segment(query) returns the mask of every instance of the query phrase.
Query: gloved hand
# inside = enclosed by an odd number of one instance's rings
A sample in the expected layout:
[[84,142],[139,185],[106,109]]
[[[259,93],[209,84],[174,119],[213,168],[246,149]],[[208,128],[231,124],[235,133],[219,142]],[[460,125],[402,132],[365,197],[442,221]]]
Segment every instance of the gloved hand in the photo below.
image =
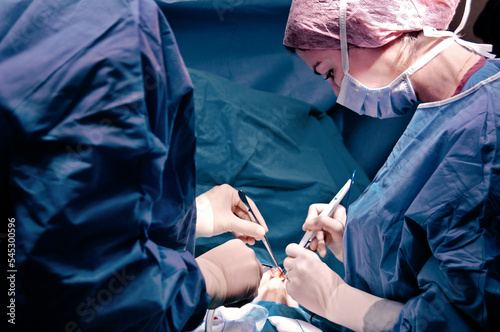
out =
[[257,259],[253,250],[247,247],[242,241],[235,239],[227,242],[219,246],[196,258],[196,260],[205,279],[208,294],[212,297],[208,308],[214,309],[220,306],[252,299],[257,295],[259,285],[262,275],[262,267],[260,263]]
[[318,251],[321,257],[326,257],[326,245],[339,261],[343,262],[342,243],[346,220],[346,211],[344,207],[340,205],[335,209],[332,217],[320,216],[318,215],[326,208],[327,204],[312,204],[309,208],[308,215],[302,227],[303,231],[312,230],[318,231],[314,239],[310,243],[309,248],[313,251]]
[[338,286],[345,283],[340,277],[324,263],[320,259],[317,254],[296,244],[289,244],[286,249],[286,253],[288,256],[284,261],[284,267],[287,272],[287,283],[286,287],[289,295],[300,304],[306,308],[326,318],[329,311],[330,300]]
[[[365,326],[380,326],[384,329],[395,322],[401,308],[402,304],[380,298],[352,287],[345,283],[340,276],[323,263],[315,253],[296,244],[289,244],[286,249],[287,257],[284,261],[284,266],[287,271],[287,278],[286,287],[289,295],[301,305],[315,313],[341,325],[356,331],[362,331]],[[371,307],[377,302],[383,305]],[[371,309],[370,315],[365,314]]]
[[209,237],[221,234],[227,232],[231,232],[237,238],[248,244],[254,245],[255,240],[260,240],[268,230],[267,226],[259,211],[252,200],[248,198],[249,204],[262,225],[252,222],[245,204],[240,200],[237,190],[227,184],[216,186],[207,192],[201,195],[196,198],[197,210],[197,216],[196,237]]

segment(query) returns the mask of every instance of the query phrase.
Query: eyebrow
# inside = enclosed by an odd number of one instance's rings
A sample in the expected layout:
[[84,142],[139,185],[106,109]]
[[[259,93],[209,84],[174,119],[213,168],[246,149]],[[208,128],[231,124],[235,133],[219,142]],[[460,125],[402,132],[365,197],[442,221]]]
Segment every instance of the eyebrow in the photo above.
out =
[[313,70],[316,75],[321,75],[319,76],[323,75],[317,71],[316,68],[320,65],[320,61],[318,61],[318,62],[314,64],[313,69]]

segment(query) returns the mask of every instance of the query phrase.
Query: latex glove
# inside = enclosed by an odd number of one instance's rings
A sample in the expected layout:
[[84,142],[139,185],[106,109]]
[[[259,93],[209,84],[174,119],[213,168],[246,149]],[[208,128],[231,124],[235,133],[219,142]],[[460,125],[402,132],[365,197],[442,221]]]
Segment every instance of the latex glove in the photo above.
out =
[[286,287],[289,295],[301,305],[321,316],[326,317],[329,310],[332,294],[344,281],[332,270],[324,263],[320,259],[317,254],[296,244],[289,244],[286,249],[286,253],[288,256],[284,261],[284,267],[287,272],[287,283]]
[[247,247],[242,241],[235,239],[227,242],[219,246],[196,258],[196,260],[205,279],[208,294],[212,297],[208,308],[215,308],[221,305],[225,305],[247,300],[251,301],[257,294],[262,275],[262,267],[260,263],[257,259],[253,250]]
[[289,295],[301,305],[315,313],[341,325],[356,331],[371,330],[390,330],[396,321],[402,307],[401,303],[380,298],[352,287],[345,283],[340,276],[323,263],[315,253],[296,244],[291,244],[285,249],[288,256],[284,261],[284,266],[287,271],[287,278],[286,287]]
[[321,257],[326,257],[326,245],[339,261],[343,262],[342,243],[346,220],[346,211],[344,207],[340,205],[334,210],[333,217],[319,216],[322,211],[326,208],[327,204],[314,204],[309,207],[308,215],[302,227],[303,231],[312,230],[318,231],[314,239],[310,243],[309,248],[313,251],[318,251]]
[[197,210],[197,216],[196,237],[209,237],[221,234],[226,232],[230,232],[237,238],[248,244],[254,245],[255,240],[261,240],[268,230],[267,226],[260,212],[253,201],[249,197],[248,200],[254,213],[262,224],[262,226],[253,222],[244,203],[240,200],[237,190],[226,184],[212,188],[212,189],[201,195],[196,198]]

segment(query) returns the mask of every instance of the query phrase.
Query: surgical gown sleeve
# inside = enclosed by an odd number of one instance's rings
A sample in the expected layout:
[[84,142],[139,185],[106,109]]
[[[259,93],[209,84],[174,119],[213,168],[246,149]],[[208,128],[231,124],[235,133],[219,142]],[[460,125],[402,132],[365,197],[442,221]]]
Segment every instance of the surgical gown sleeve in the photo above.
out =
[[196,326],[201,320],[209,301],[203,277],[194,259],[195,199],[194,151],[195,145],[192,87],[170,28],[154,1],[146,0],[94,0],[82,1],[60,0],[12,1],[2,4],[0,22],[0,123],[3,129],[5,123],[12,131],[2,139],[2,169],[9,174],[1,189],[16,221],[16,327],[26,331],[177,331]]
[[477,74],[487,74],[462,93],[451,99],[419,106],[407,129],[396,145],[385,165],[364,193],[349,209],[349,219],[344,238],[344,261],[346,265],[346,281],[355,287],[378,296],[405,303],[393,331],[497,331],[500,327],[498,308],[500,301],[500,112],[499,105],[500,61],[490,60]]

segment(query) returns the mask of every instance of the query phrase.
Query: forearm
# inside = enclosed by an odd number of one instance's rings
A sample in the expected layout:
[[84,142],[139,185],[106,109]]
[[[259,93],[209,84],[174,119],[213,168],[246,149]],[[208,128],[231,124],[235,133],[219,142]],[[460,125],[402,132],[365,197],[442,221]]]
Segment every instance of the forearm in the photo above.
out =
[[391,330],[396,321],[403,306],[402,303],[381,298],[357,289],[346,284],[341,284],[335,290],[332,295],[326,316],[329,320],[356,331],[387,331]]

